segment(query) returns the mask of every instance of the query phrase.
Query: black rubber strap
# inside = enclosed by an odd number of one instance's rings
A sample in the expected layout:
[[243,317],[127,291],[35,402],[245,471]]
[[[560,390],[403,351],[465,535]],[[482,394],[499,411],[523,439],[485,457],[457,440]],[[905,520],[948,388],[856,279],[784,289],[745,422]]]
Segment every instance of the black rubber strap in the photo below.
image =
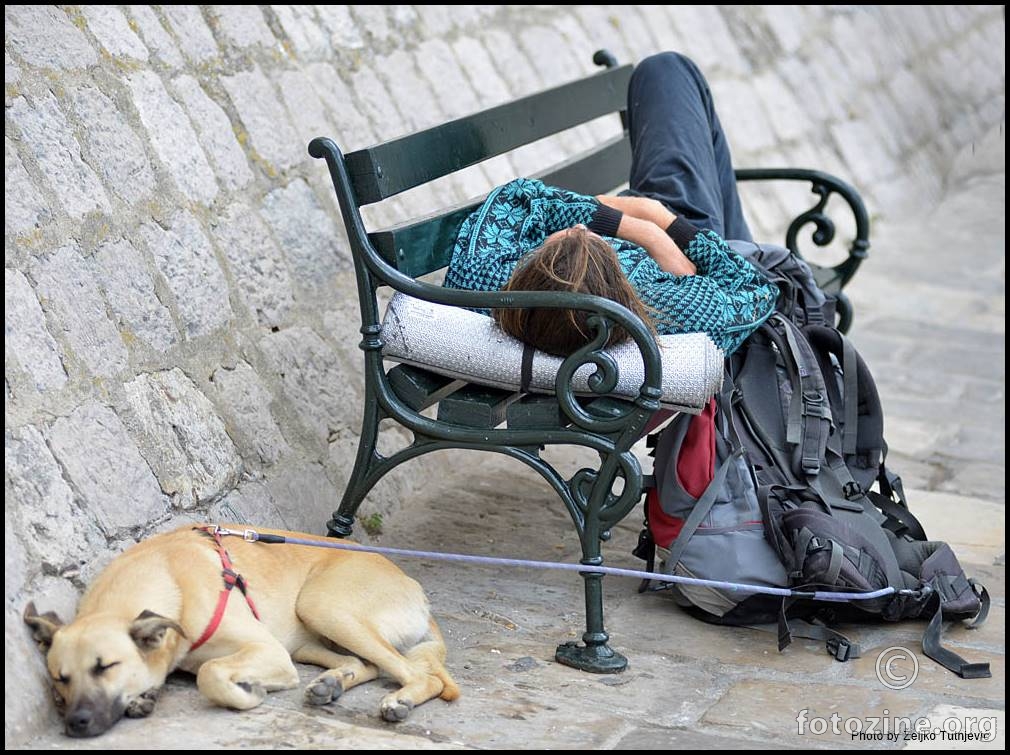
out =
[[790,641],[794,637],[823,641],[828,653],[837,660],[843,662],[861,657],[861,647],[852,641],[845,635],[823,624],[813,623],[798,619],[786,619],[780,613],[780,625],[772,624],[757,624],[743,625],[749,628],[782,636],[780,626],[784,619],[785,625],[785,632],[788,636]]
[[867,491],[867,495],[872,503],[887,517],[889,523],[893,523],[891,527],[887,527],[898,535],[907,534],[917,541],[927,541],[928,539],[921,524],[909,510],[891,499],[873,491]]
[[525,343],[523,347],[521,370],[521,374],[520,391],[524,393],[528,392],[532,381],[533,359],[536,349],[532,345]]
[[980,609],[978,613],[975,617],[965,623],[968,629],[972,629],[980,627],[986,621],[990,609],[991,601],[989,594],[985,586],[973,579],[967,579],[980,602]]
[[942,645],[943,602],[941,601],[922,638],[922,648],[925,655],[964,679],[988,678],[992,676],[989,662],[971,663]]

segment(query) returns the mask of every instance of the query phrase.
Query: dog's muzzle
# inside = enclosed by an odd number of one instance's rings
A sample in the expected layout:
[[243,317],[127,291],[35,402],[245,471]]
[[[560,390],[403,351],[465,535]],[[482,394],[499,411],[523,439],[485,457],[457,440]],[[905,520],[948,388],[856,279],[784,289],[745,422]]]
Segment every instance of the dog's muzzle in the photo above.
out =
[[78,738],[96,736],[103,733],[122,717],[125,711],[125,705],[118,701],[105,701],[85,700],[68,709],[64,718],[65,732],[68,736]]

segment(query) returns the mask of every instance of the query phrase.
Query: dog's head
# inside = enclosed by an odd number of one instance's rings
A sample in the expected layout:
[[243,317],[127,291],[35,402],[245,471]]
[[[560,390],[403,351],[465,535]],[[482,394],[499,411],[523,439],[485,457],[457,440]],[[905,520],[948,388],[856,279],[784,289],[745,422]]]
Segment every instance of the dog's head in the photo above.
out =
[[77,737],[95,736],[104,732],[123,716],[139,717],[148,715],[153,709],[158,693],[165,679],[174,647],[185,634],[176,622],[149,611],[144,611],[131,621],[112,614],[94,613],[65,626],[53,612],[39,615],[31,602],[24,612],[24,620],[34,630],[32,635],[45,655],[57,709],[64,718],[66,735]]

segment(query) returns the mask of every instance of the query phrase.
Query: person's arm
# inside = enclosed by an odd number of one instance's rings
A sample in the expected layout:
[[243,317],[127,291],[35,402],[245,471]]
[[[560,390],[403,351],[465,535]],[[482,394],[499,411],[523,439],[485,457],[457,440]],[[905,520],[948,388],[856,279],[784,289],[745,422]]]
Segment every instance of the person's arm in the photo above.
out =
[[[672,232],[687,224],[657,201],[645,198],[601,196],[593,197],[546,185],[536,180],[523,179],[519,183],[521,190],[531,192],[530,201],[532,215],[542,219],[542,225],[536,230],[542,236],[538,242],[552,233],[581,224],[597,234],[624,239],[643,247],[664,271],[677,275],[694,275],[697,267],[682,251],[679,245],[689,240],[688,236]],[[697,231],[691,227],[691,236]]]
[[644,197],[624,196],[598,195],[595,197],[600,203],[638,219],[650,221],[662,229],[667,229],[678,217],[658,200]]
[[680,276],[693,275],[697,272],[696,265],[689,259],[665,230],[652,221],[638,218],[626,213],[621,217],[617,232],[613,235],[641,246],[656,262],[663,271]]
[[644,303],[657,313],[656,326],[661,334],[683,332],[706,332],[728,356],[773,312],[779,293],[779,289],[749,262],[731,250],[723,239],[711,230],[695,230],[689,242],[684,245],[685,254],[697,265],[698,276],[677,276],[643,266],[635,270],[632,282]]
[[614,236],[621,220],[621,212],[599,202],[597,198],[545,184],[537,179],[519,179],[510,184],[516,187],[513,193],[513,202],[519,205],[526,204],[529,208],[530,220],[524,223],[524,235],[539,245],[545,238],[553,233],[584,224],[589,230],[602,235]]
[[642,246],[664,271],[679,275],[695,275],[698,269],[685,250],[698,231],[684,219],[677,216],[658,200],[642,197],[599,195],[595,198],[605,206],[622,213],[621,224],[614,235]]
[[[597,200],[616,211],[622,212],[624,218],[632,217],[658,226],[673,242],[675,247],[696,269],[697,274],[714,277],[729,282],[745,280],[752,281],[756,272],[751,265],[730,250],[723,239],[713,231],[698,229],[682,216],[678,216],[657,200],[641,197],[598,195]],[[651,231],[637,231],[638,236],[632,239],[623,228],[616,235],[645,247],[663,270],[677,274],[676,264],[664,263],[669,257],[668,246],[660,239],[649,246],[638,239],[648,239],[653,235]]]

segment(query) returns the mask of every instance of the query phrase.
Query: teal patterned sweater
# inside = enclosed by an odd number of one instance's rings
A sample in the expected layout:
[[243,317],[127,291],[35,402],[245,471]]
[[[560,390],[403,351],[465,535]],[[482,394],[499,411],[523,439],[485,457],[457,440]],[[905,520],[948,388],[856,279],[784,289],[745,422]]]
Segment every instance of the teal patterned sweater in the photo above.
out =
[[546,185],[538,180],[519,178],[492,191],[481,206],[465,219],[459,230],[444,285],[453,288],[494,292],[503,288],[522,258],[540,246],[550,234],[581,223],[602,236],[614,249],[624,273],[649,311],[658,334],[705,332],[728,357],[772,312],[779,292],[754,266],[729,249],[724,240],[713,231],[696,229],[680,217],[669,232],[679,247],[696,266],[697,275],[679,276],[663,271],[646,250],[636,244],[614,237],[622,215],[591,197]]

